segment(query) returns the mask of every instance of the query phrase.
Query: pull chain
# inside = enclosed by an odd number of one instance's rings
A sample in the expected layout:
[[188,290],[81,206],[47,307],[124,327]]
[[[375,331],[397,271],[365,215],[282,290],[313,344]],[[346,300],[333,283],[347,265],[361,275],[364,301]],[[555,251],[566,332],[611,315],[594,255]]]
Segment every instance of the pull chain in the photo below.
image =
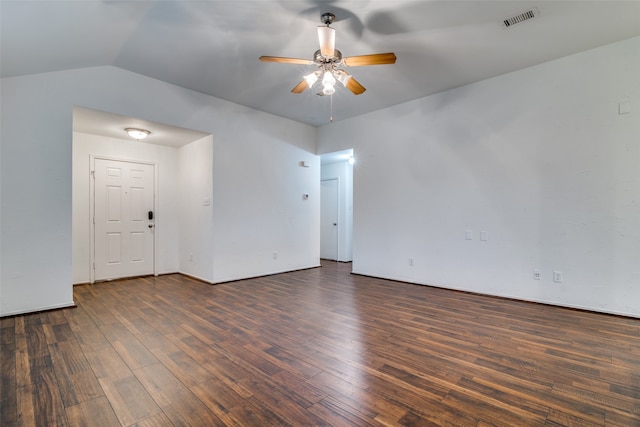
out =
[[333,94],[331,94],[330,97],[330,122],[333,122],[333,118],[332,111],[333,111],[332,104],[333,98]]

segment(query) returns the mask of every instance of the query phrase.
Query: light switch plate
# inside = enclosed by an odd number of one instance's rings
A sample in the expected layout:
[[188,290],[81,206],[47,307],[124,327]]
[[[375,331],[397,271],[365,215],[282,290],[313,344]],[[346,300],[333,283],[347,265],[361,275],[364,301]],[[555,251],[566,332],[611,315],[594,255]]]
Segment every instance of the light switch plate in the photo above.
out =
[[629,101],[622,101],[624,102],[619,102],[619,113],[620,115],[624,114],[628,114],[631,113],[631,102]]

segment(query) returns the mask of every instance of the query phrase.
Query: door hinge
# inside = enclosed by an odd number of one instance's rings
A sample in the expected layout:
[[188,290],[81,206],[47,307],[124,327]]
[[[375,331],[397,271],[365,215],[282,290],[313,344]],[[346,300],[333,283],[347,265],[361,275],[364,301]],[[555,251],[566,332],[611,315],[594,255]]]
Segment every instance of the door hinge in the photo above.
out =
[[90,173],[90,174],[95,180],[95,170],[91,170]]
[[95,271],[95,262],[93,262],[92,265],[93,270]]

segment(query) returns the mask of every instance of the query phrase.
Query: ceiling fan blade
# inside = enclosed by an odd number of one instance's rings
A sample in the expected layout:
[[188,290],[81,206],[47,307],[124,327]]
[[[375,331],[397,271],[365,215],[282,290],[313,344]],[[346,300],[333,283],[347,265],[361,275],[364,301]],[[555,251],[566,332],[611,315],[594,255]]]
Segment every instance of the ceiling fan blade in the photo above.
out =
[[259,56],[259,60],[263,62],[267,62],[288,63],[295,64],[308,65],[313,64],[313,61],[305,59],[295,58],[280,57],[270,56]]
[[291,91],[293,93],[301,93],[305,91],[308,87],[308,84],[306,80],[304,79],[294,87]]
[[358,95],[364,93],[366,90],[366,88],[360,84],[360,83],[351,76],[345,83],[345,87],[350,90],[353,94]]
[[325,57],[330,58],[334,57],[335,49],[335,29],[328,26],[318,26],[318,36],[321,54],[321,55]]
[[353,93],[357,95],[364,93],[367,89],[363,86],[348,73],[344,70],[340,69],[337,69],[334,74],[337,80]]
[[373,54],[357,56],[348,57],[343,59],[343,64],[347,66],[362,66],[373,65],[394,64],[397,58],[395,54],[390,52],[390,53]]

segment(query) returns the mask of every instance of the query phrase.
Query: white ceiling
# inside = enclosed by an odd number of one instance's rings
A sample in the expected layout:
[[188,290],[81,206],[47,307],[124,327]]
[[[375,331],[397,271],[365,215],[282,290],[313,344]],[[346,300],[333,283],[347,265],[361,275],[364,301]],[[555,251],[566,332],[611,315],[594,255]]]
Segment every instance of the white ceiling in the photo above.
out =
[[[316,126],[326,124],[329,117],[329,97],[319,97],[310,91],[297,95],[289,92],[313,66],[258,62],[258,56],[265,55],[310,58],[318,46],[316,30],[322,11],[336,14],[336,46],[346,56],[393,51],[398,57],[397,64],[349,68],[350,73],[369,90],[356,97],[343,87],[333,96],[333,117],[337,121],[634,36],[640,35],[640,1],[483,1],[409,1],[405,0],[323,1],[212,0],[206,1],[117,1],[113,0],[57,1],[0,0],[1,76],[6,77],[93,66],[111,65],[240,104]],[[504,30],[500,21],[532,7],[539,9],[539,17]]]
[[73,131],[115,138],[135,140],[126,133],[125,128],[135,128],[148,130],[152,133],[143,142],[174,147],[180,147],[210,135],[209,134],[197,131],[145,120],[123,116],[111,113],[103,112],[79,107],[75,107],[73,113]]

